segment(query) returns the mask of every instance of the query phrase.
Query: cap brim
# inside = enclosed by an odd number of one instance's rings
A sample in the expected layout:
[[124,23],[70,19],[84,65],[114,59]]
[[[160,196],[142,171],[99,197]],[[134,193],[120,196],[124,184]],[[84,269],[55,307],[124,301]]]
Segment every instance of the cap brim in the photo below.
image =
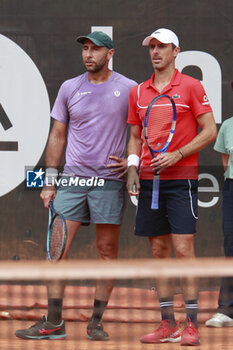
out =
[[80,36],[76,38],[76,41],[80,43],[82,43],[86,40],[89,39],[87,40],[91,40],[86,36]]
[[104,45],[100,45],[100,43],[94,39],[92,38],[87,37],[89,36],[80,36],[76,38],[76,41],[83,44],[85,41],[86,40],[88,40],[92,42],[97,46],[102,46]]
[[167,44],[174,43],[174,45],[178,47],[179,46],[179,42],[176,43],[171,41],[172,40],[166,40],[161,38],[161,36],[153,35],[149,36],[148,36],[143,40],[142,45],[145,46],[149,46],[150,41],[153,39],[155,39],[159,41],[164,44]]
[[143,40],[142,45],[144,46],[148,46],[150,42],[154,37],[150,36],[148,36]]

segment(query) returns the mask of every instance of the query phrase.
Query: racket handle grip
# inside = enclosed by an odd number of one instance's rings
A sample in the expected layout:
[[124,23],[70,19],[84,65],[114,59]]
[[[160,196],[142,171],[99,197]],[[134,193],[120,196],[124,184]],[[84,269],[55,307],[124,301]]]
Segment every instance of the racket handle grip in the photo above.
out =
[[152,209],[158,209],[159,207],[159,178],[158,176],[154,176],[153,181],[152,197],[151,208]]
[[50,207],[53,211],[53,199],[51,199],[49,203],[49,209]]

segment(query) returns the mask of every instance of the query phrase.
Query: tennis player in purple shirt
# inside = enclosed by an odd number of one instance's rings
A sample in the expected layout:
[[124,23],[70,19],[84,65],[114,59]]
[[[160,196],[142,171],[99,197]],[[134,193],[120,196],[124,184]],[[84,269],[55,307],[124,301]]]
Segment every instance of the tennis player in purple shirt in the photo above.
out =
[[[96,224],[96,242],[99,258],[105,260],[116,259],[118,254],[118,241],[124,208],[125,188],[125,175],[127,171],[127,164],[125,158],[127,126],[128,98],[130,90],[137,83],[109,69],[108,64],[114,53],[113,42],[109,36],[102,32],[97,31],[84,36],[78,37],[77,41],[82,44],[82,59],[87,71],[82,75],[66,81],[60,87],[51,115],[54,121],[46,152],[46,184],[41,193],[41,197],[46,208],[48,208],[50,200],[54,198],[54,209],[62,213],[66,220],[68,235],[63,259],[66,259],[72,242],[80,226],[91,222]],[[51,282],[48,286],[48,316],[43,316],[41,320],[28,329],[16,330],[16,336],[26,339],[60,339],[66,336],[65,325],[62,319],[62,303],[65,285]],[[109,336],[102,326],[102,316],[108,302],[113,286],[113,281],[97,281],[93,312],[87,327],[88,338],[92,340],[108,340]],[[60,184],[56,189],[58,170],[65,150],[65,164]]]

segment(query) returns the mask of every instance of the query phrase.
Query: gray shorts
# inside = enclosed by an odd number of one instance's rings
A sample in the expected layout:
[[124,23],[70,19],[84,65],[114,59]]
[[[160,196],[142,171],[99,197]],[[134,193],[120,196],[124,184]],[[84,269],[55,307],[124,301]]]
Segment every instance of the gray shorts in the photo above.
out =
[[97,181],[83,185],[87,179],[75,177],[80,181],[76,181],[76,184],[70,182],[70,178],[64,175],[62,178],[63,183],[58,186],[57,192],[54,203],[54,209],[64,215],[64,219],[80,222],[84,224],[88,224],[91,222],[97,224],[121,224],[122,222],[126,199],[126,186],[124,182],[111,180],[102,180],[103,186],[96,185]]

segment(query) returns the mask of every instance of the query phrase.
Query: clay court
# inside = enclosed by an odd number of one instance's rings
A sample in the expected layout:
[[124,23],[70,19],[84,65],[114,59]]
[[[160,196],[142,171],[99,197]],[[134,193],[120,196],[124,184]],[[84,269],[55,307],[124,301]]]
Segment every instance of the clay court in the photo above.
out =
[[[15,330],[22,327],[27,327],[31,325],[31,322],[19,321],[0,321],[0,350],[11,350],[15,349],[20,350],[24,350],[28,349],[35,350],[44,350],[48,349],[65,350],[88,350],[92,349],[99,350],[146,350],[150,349],[157,350],[172,350],[172,349],[176,350],[181,348],[179,343],[175,344],[141,344],[139,341],[139,337],[143,334],[149,332],[153,329],[154,324],[142,323],[132,324],[134,323],[115,323],[109,322],[105,323],[105,328],[109,333],[111,337],[109,341],[105,342],[92,342],[86,339],[86,322],[67,322],[66,326],[68,337],[64,340],[50,340],[34,341],[18,339],[14,335]],[[204,350],[232,350],[233,338],[232,328],[216,329],[206,327],[201,323],[199,327],[200,331],[201,345],[197,349]],[[183,346],[182,349],[191,349],[187,346]]]
[[[1,310],[0,333],[0,350],[17,349],[17,350],[40,349],[87,350],[91,349],[100,350],[121,350],[160,349],[167,350],[180,348],[180,344],[141,344],[139,340],[141,335],[151,332],[159,325],[160,319],[159,303],[154,288],[149,289],[116,287],[113,292],[103,319],[105,330],[110,334],[110,340],[106,342],[94,342],[87,339],[86,332],[87,322],[92,310],[94,287],[90,286],[67,285],[63,307],[63,317],[66,322],[66,338],[62,340],[25,340],[16,338],[14,334],[17,329],[28,328],[47,313],[47,293],[44,285],[0,285],[0,306]],[[198,349],[208,350],[232,350],[233,342],[233,336],[232,327],[224,328],[207,328],[204,323],[216,310],[218,295],[218,291],[200,291],[199,310],[198,315],[201,345]],[[174,300],[175,318],[180,321],[181,330],[185,319],[185,306],[181,294],[176,294]],[[182,349],[191,348],[183,345]]]

